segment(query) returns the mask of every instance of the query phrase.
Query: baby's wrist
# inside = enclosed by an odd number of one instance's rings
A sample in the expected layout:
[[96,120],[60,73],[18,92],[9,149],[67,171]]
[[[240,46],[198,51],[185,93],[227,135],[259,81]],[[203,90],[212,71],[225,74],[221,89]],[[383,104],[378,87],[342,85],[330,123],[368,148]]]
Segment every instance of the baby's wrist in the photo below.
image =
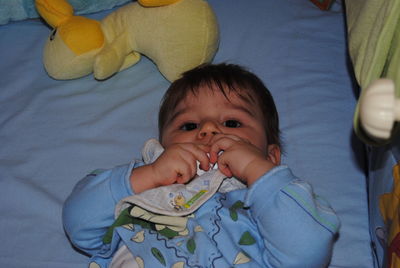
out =
[[244,177],[249,188],[249,186],[250,186],[256,181],[273,168],[275,167],[275,163],[274,165],[270,160],[264,159],[262,160],[251,161],[246,167],[244,172],[245,176]]
[[132,170],[130,177],[130,181],[132,189],[136,194],[140,193],[147,190],[152,189],[157,187],[157,184],[154,179],[155,177],[153,174],[153,170],[151,166],[152,165],[146,165],[139,167]]

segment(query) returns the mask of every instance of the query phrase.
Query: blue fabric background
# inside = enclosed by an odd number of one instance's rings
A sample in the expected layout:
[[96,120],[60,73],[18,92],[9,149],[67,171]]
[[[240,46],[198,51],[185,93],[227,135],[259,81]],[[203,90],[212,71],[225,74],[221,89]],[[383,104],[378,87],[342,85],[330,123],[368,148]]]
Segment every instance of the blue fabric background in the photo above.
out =
[[[39,17],[35,7],[34,0],[0,0],[0,24],[5,24],[11,21],[15,21]],[[67,0],[74,8],[75,14],[79,15],[83,14],[87,14],[109,9],[133,0]]]

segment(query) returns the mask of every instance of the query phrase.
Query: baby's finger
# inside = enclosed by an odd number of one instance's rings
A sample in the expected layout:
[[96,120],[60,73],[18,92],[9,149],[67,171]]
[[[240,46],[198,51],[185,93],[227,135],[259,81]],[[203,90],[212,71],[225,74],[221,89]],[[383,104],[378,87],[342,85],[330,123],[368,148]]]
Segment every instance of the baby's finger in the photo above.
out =
[[210,163],[208,153],[210,149],[210,146],[198,144],[191,144],[186,147],[186,149],[191,155],[192,156],[187,156],[186,160],[188,161],[192,161],[195,165],[196,171],[197,173],[197,161],[200,162],[200,168],[206,171],[209,169]]
[[195,145],[203,151],[203,152],[208,153],[210,150],[210,145],[198,144]]
[[193,167],[193,165],[192,161],[187,161],[187,159],[182,159],[181,165],[176,169],[175,176],[176,174],[175,180],[177,183],[182,184],[186,183],[191,180],[190,179],[194,177],[196,168]]
[[218,161],[218,157],[221,151],[225,151],[227,150],[237,142],[237,141],[229,137],[221,137],[219,138],[214,140],[214,141],[211,146],[210,153],[210,161],[211,163],[215,163]]
[[175,179],[176,183],[179,184],[185,184],[192,178],[186,174],[181,174],[179,173]]
[[224,155],[222,154],[218,159],[218,168],[224,175],[228,177],[232,177],[233,175],[233,174],[227,163],[226,163]]
[[242,138],[232,134],[217,134],[211,139],[210,143],[213,144],[219,142],[221,140],[226,140],[226,139],[230,141],[231,142],[241,142],[251,144],[251,142],[247,139]]

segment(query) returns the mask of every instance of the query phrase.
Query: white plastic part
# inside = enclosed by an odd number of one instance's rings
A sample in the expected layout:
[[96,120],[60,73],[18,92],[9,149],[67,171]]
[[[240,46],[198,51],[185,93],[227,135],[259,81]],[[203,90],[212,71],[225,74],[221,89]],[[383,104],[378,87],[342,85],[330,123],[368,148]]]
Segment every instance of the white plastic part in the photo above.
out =
[[395,85],[393,81],[389,79],[378,79],[365,89],[359,101],[359,114],[361,123],[366,132],[373,137],[381,139],[386,139],[390,138],[391,132],[395,121],[400,121],[400,100],[395,97]]

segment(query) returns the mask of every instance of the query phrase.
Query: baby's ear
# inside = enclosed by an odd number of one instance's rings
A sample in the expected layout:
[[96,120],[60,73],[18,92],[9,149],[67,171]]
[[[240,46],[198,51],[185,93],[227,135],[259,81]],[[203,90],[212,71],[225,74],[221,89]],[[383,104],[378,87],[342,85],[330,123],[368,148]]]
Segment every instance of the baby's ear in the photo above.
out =
[[271,144],[273,145],[268,145],[267,150],[267,159],[269,159],[272,163],[276,165],[280,165],[281,161],[281,151],[279,146],[275,144]]

